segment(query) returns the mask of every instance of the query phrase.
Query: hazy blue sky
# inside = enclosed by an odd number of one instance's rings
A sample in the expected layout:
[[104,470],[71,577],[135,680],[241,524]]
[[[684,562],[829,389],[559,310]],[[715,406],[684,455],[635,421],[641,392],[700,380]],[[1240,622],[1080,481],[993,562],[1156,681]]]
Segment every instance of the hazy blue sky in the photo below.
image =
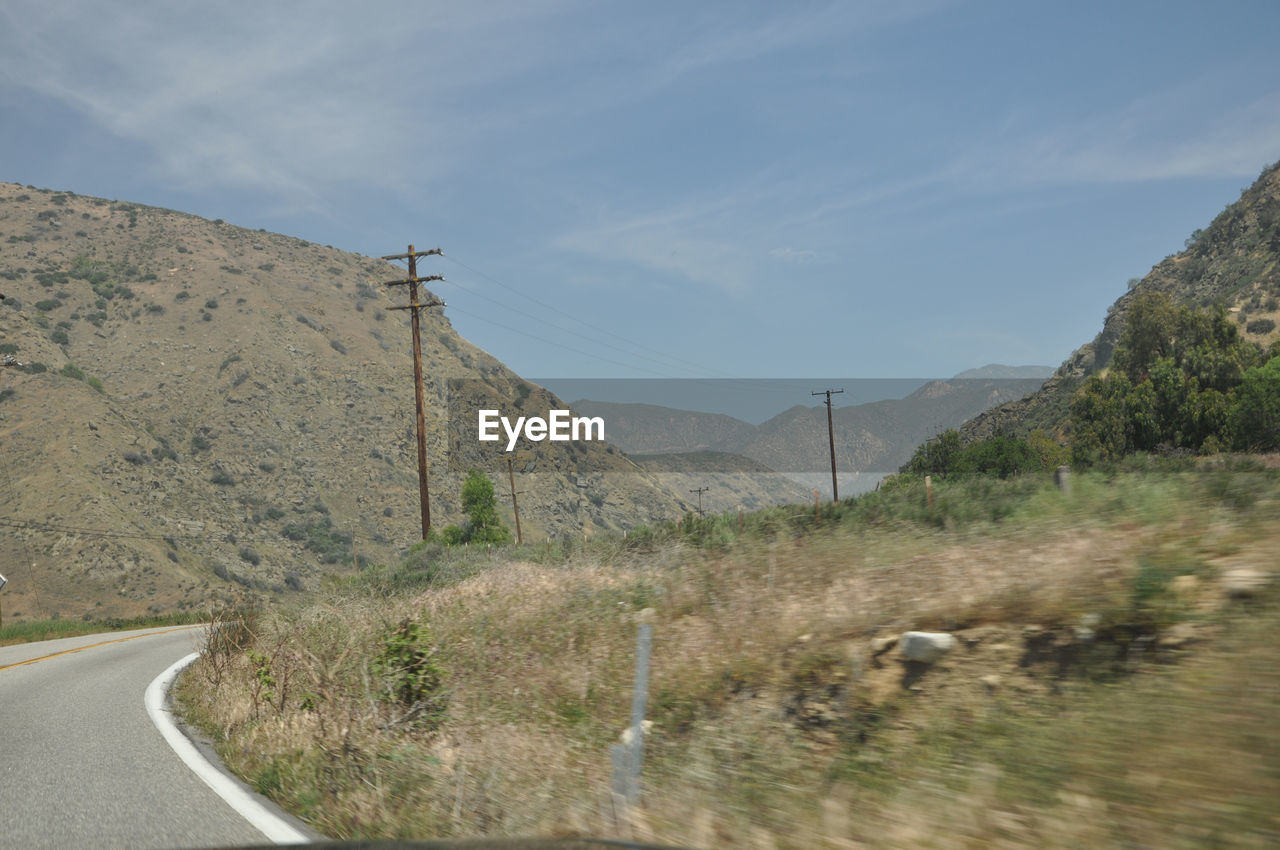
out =
[[526,376],[643,377],[944,376],[989,362],[1057,364],[1099,329],[1108,304],[1233,200],[1280,151],[1280,2],[1220,2],[559,2],[351,3],[5,0],[0,5],[0,180],[170,207],[373,255],[440,245],[448,257],[423,264],[450,279],[438,287],[460,332]]

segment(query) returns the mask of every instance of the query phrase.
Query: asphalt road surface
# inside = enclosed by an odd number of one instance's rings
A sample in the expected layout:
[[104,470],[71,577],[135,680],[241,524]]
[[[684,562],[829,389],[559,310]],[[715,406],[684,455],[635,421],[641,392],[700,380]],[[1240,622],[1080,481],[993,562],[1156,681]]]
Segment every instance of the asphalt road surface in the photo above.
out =
[[269,839],[229,805],[181,761],[157,729],[143,703],[147,686],[175,662],[196,650],[202,633],[198,627],[172,627],[71,638],[0,648],[0,848],[187,848],[269,844]]

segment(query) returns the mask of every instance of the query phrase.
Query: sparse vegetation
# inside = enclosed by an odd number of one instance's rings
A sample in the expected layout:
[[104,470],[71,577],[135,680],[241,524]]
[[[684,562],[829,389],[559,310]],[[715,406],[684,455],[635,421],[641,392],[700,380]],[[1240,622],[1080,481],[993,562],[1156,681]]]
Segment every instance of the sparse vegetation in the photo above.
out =
[[[967,846],[1108,846],[1138,833],[1149,843],[1172,847],[1188,827],[1202,836],[1263,836],[1273,829],[1277,777],[1267,741],[1280,732],[1269,685],[1280,655],[1265,636],[1280,623],[1274,592],[1232,603],[1215,584],[1227,566],[1269,563],[1269,540],[1280,531],[1280,480],[1256,464],[1078,477],[1070,497],[1057,492],[1046,476],[946,478],[930,510],[917,486],[847,500],[815,519],[811,507],[772,509],[746,518],[708,517],[613,537],[483,552],[424,543],[397,568],[371,567],[318,606],[262,613],[243,649],[197,665],[179,686],[188,715],[214,733],[226,762],[256,786],[335,837],[537,834],[558,823],[580,834],[625,835],[687,846],[807,848],[851,843],[928,845],[962,838]],[[609,803],[611,745],[628,722],[633,640],[641,610],[655,629],[642,817],[621,818]],[[959,641],[947,660],[926,668],[910,667],[871,639],[909,629],[946,630]],[[273,682],[304,682],[284,698],[254,698],[265,674]],[[1186,799],[1223,803],[1188,812]]]
[[463,483],[461,496],[463,512],[467,515],[467,519],[462,526],[453,525],[445,526],[439,538],[448,545],[474,544],[502,544],[511,541],[511,532],[498,516],[496,498],[493,483],[482,471],[471,469]]

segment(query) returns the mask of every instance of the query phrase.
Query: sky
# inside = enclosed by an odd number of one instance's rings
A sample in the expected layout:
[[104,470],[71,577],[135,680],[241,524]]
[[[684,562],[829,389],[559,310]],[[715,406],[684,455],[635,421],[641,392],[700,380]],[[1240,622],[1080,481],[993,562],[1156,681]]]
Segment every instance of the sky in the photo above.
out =
[[316,2],[3,0],[0,4],[0,180],[181,210],[374,256],[439,246],[445,256],[422,261],[420,272],[446,275],[436,289],[458,331],[526,377],[637,378],[945,377],[987,363],[1057,365],[1099,331],[1108,305],[1237,197],[1280,152],[1280,4],[1272,2],[797,2]]

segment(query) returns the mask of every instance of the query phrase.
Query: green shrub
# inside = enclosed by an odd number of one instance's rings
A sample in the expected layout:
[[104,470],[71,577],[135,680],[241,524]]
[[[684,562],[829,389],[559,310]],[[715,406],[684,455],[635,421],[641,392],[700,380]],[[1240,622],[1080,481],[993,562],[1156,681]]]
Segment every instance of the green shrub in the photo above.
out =
[[436,651],[430,644],[429,635],[415,623],[407,619],[385,633],[382,640],[382,648],[371,664],[371,671],[381,682],[380,696],[385,701],[395,703],[410,712],[398,719],[402,724],[412,720],[417,727],[435,728],[443,721],[445,709],[444,673],[432,658]]
[[1275,321],[1269,318],[1258,318],[1249,321],[1246,326],[1247,332],[1254,334],[1266,334],[1275,329],[1276,325]]

